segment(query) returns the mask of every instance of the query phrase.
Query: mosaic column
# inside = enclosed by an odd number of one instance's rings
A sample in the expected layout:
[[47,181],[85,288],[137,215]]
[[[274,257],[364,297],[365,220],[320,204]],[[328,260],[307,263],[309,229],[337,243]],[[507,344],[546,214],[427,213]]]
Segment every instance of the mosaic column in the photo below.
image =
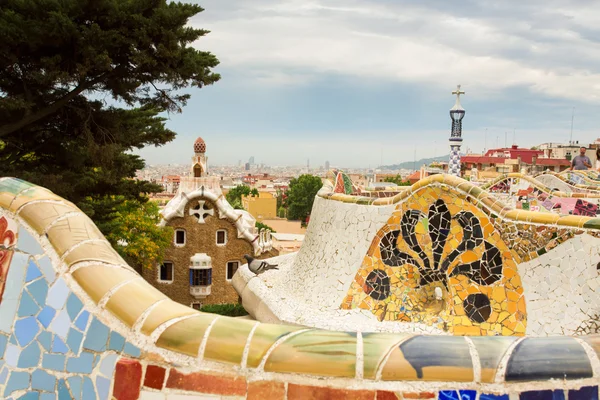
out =
[[460,103],[460,95],[466,93],[460,90],[461,86],[459,84],[456,90],[451,93],[456,96],[456,102],[450,111],[450,115],[452,120],[452,125],[451,136],[449,140],[451,148],[449,162],[448,173],[460,177],[460,148],[462,144],[462,119],[464,118],[465,112]]

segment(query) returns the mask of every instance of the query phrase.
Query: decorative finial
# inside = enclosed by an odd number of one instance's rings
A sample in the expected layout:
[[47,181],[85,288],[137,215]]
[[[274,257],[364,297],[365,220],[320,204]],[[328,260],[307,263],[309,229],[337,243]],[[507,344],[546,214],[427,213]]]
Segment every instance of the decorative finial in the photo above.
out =
[[460,96],[461,94],[465,94],[465,91],[461,91],[461,86],[459,83],[456,90],[452,92],[452,94],[457,96],[456,102],[452,110],[463,110],[463,109],[460,103]]

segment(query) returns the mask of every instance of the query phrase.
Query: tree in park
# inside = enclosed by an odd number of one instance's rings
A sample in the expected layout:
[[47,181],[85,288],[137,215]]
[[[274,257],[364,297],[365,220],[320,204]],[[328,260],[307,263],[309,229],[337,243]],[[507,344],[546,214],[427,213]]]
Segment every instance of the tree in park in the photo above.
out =
[[322,186],[321,178],[309,174],[305,174],[291,180],[289,186],[287,193],[288,217],[289,220],[300,220],[304,221],[311,212],[315,197],[317,193]]
[[[129,213],[135,213],[144,223],[130,225],[131,229],[152,234],[156,227],[146,226],[144,218],[157,218],[157,209],[146,205],[147,194],[161,190],[158,185],[132,179],[136,171],[144,167],[144,161],[130,151],[150,145],[160,146],[172,140],[176,133],[165,127],[164,112],[180,112],[190,96],[182,90],[191,87],[201,88],[219,80],[219,75],[211,71],[219,62],[214,55],[191,47],[192,43],[209,32],[188,26],[189,19],[203,10],[200,6],[159,0],[4,0],[0,9],[0,176],[15,176],[43,186],[72,201],[92,217],[107,237],[122,231],[119,220]],[[140,235],[130,237],[129,245],[134,246],[137,239]]]
[[251,189],[246,185],[238,185],[230,190],[226,195],[226,199],[229,203],[234,209],[243,209],[242,200],[242,196],[247,196],[258,197],[259,195],[257,188]]

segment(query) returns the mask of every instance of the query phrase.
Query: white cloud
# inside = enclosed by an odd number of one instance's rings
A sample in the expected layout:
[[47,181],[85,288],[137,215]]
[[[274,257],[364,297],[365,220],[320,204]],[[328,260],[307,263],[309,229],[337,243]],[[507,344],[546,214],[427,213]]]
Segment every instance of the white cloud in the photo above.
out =
[[471,95],[489,95],[509,87],[522,86],[546,95],[590,102],[600,102],[600,44],[593,39],[600,21],[600,8],[581,0],[576,6],[566,1],[529,1],[521,5],[489,2],[450,7],[447,2],[395,2],[323,0],[284,0],[238,1],[206,0],[203,4],[207,12],[218,3],[218,18],[210,19],[202,15],[191,23],[213,31],[197,45],[214,52],[225,66],[243,71],[258,83],[285,84],[301,84],[319,74],[336,74],[349,77],[399,81],[447,86],[457,81],[472,91]]

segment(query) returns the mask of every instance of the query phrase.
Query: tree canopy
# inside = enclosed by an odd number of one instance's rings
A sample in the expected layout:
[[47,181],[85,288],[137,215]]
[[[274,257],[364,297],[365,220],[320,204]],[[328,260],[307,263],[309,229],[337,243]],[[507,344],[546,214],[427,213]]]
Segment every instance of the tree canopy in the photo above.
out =
[[315,197],[317,193],[322,186],[321,178],[309,174],[305,174],[291,180],[289,186],[287,193],[288,217],[289,220],[300,220],[304,221],[311,212]]
[[[145,181],[134,181],[135,171],[144,167],[144,161],[130,151],[150,145],[160,146],[172,140],[176,133],[166,128],[164,113],[181,111],[190,96],[182,90],[189,87],[201,88],[218,81],[220,76],[210,70],[218,65],[217,57],[208,52],[198,50],[190,45],[209,32],[189,25],[189,19],[204,10],[197,5],[158,0],[4,0],[0,10],[0,175],[17,177],[39,184],[76,203],[97,221],[108,219],[117,209],[100,200],[105,196],[123,196],[116,199],[146,202],[145,193],[160,191],[160,187]],[[106,226],[102,233],[110,234]]]
[[243,209],[242,200],[242,196],[251,196],[255,197],[259,196],[258,190],[256,188],[252,189],[246,185],[238,185],[230,190],[226,195],[226,199],[234,209]]

